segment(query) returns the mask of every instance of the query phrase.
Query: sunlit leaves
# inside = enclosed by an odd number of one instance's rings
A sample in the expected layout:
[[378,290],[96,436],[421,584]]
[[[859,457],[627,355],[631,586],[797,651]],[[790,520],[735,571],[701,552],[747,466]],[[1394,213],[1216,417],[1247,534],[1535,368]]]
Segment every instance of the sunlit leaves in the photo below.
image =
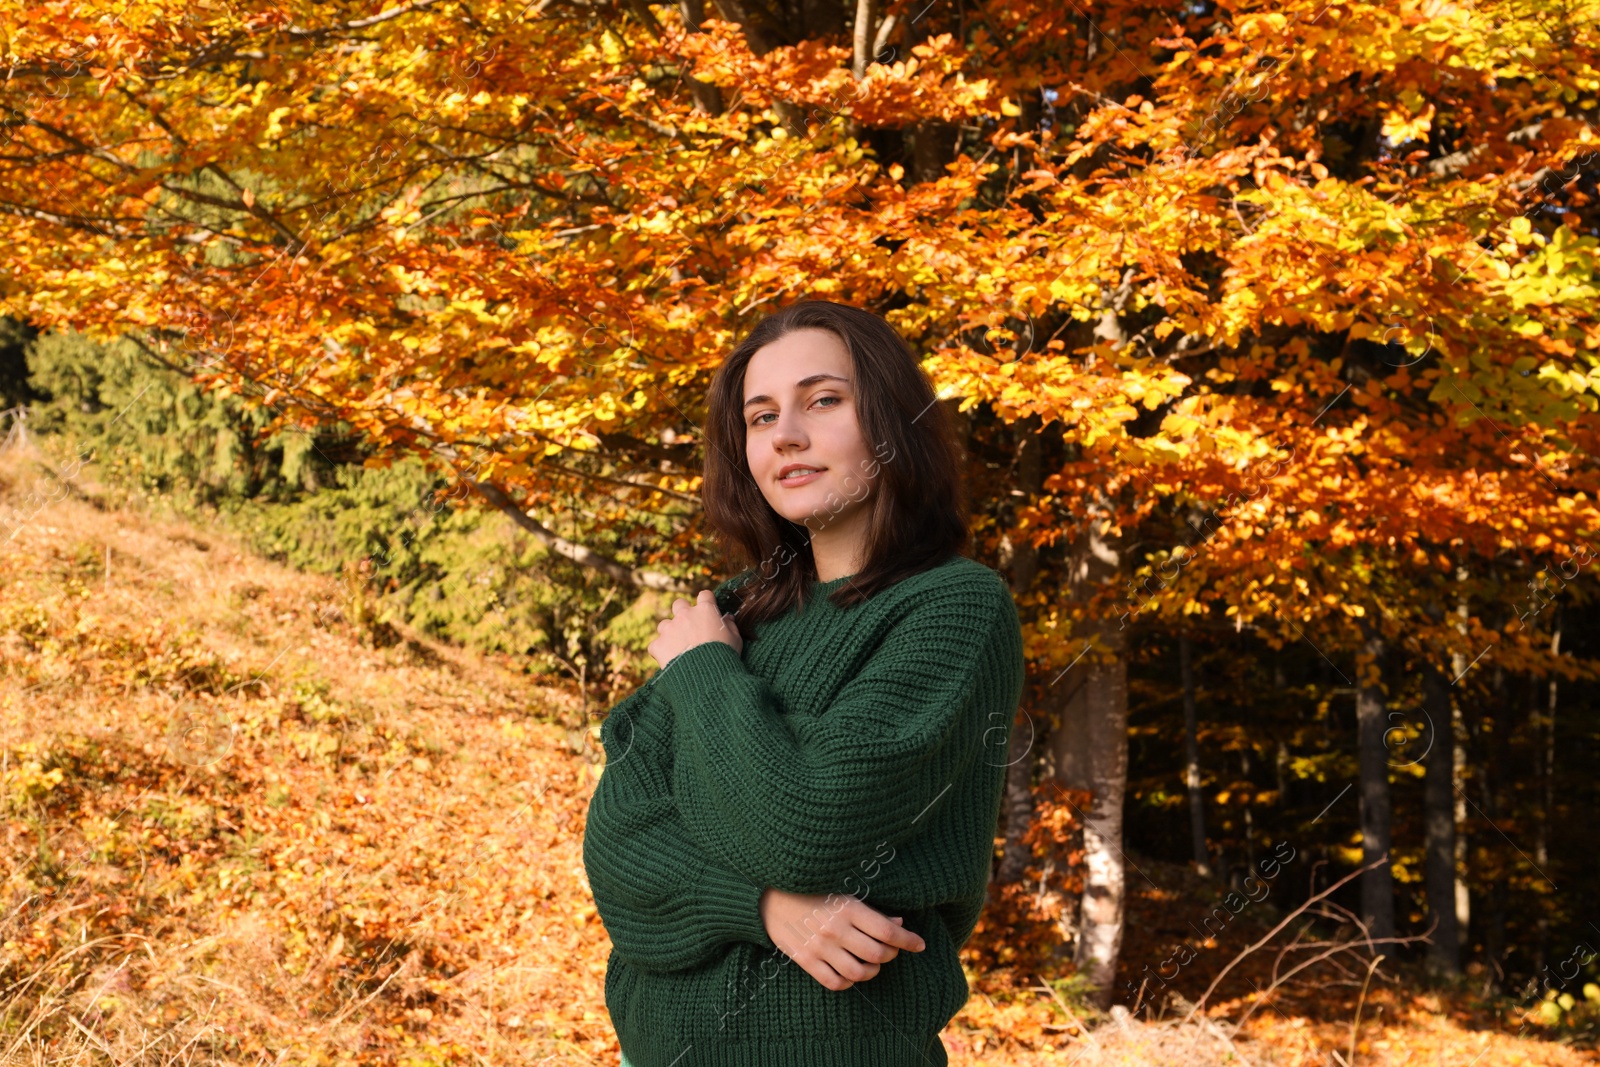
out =
[[[1064,429],[1077,466],[1045,476],[1053,499],[1028,521],[1051,537],[1071,536],[1086,496],[1119,486],[1118,519],[1169,549],[1202,507],[1224,514],[1153,613],[1232,603],[1265,627],[1277,616],[1347,623],[1399,561],[1517,550],[1560,552],[1595,522],[1593,473],[1572,458],[1593,450],[1600,344],[1593,207],[1582,199],[1594,170],[1595,3],[1548,15],[1519,2],[1290,3],[1202,12],[1121,3],[989,5],[890,40],[858,80],[847,38],[802,39],[761,52],[738,24],[712,17],[691,33],[674,5],[615,20],[440,3],[351,29],[375,12],[352,2],[281,1],[243,13],[140,0],[131,5],[45,3],[5,17],[7,61],[20,71],[0,91],[17,115],[0,168],[9,267],[0,307],[38,323],[113,333],[135,328],[234,388],[253,382],[293,419],[344,418],[378,450],[482,457],[529,506],[591,486],[578,466],[606,453],[604,437],[622,431],[645,443],[693,430],[708,374],[762,312],[809,294],[882,309],[958,409]],[[944,164],[919,169],[916,138],[948,138]],[[721,109],[698,107],[688,77],[717,88]]]

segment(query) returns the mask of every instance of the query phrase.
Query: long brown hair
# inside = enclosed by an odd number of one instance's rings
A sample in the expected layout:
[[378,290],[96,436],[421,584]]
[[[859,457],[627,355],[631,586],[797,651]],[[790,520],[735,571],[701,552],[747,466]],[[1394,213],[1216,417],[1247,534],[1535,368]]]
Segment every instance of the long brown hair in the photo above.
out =
[[795,330],[820,327],[840,337],[853,362],[855,408],[861,431],[878,460],[871,493],[865,564],[829,597],[839,608],[857,604],[889,585],[964,553],[970,540],[966,501],[952,422],[924,371],[903,338],[880,315],[846,304],[808,299],[791,304],[761,320],[718,368],[709,389],[702,502],[724,555],[755,573],[738,587],[734,611],[745,637],[751,625],[802,607],[809,583],[817,577],[808,527],[781,517],[768,503],[748,466],[743,405],[744,380],[748,364],[758,350]]

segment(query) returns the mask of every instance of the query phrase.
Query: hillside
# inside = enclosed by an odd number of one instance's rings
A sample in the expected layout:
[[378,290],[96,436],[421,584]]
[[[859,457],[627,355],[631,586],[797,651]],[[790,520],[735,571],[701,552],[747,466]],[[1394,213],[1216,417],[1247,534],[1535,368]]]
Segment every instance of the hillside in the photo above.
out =
[[[5,906],[0,951],[1,1063],[614,1064],[618,1053],[601,993],[608,942],[583,880],[580,835],[600,756],[573,692],[536,684],[504,664],[408,634],[386,648],[364,642],[338,584],[259,560],[219,533],[144,514],[104,509],[90,471],[46,475],[40,453],[0,452],[0,761]],[[1256,1011],[1229,1058],[1223,1027],[1087,1018],[1037,977],[1000,968],[973,976],[974,998],[945,1036],[954,1063],[1333,1063],[1353,1058],[1361,1064],[1579,1064],[1595,1060],[1567,1048],[1502,1033],[1492,1017],[1374,982],[1357,1035],[1351,1034],[1354,987],[1311,1000]],[[1152,863],[1146,868],[1168,887],[1140,884],[1127,957],[1159,960],[1157,923],[1199,890]],[[971,958],[991,961],[1015,931],[986,931]]]

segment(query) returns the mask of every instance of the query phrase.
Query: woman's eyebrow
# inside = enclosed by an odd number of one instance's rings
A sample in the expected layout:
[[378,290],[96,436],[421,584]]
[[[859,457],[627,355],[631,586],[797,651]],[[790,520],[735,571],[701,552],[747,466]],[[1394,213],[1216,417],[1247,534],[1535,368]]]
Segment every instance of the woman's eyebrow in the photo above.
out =
[[[824,372],[805,377],[796,383],[797,388],[804,388],[826,380],[835,380],[848,384],[850,379]],[[765,402],[772,402],[773,398],[764,394],[747,399],[742,407],[747,408],[754,404]]]

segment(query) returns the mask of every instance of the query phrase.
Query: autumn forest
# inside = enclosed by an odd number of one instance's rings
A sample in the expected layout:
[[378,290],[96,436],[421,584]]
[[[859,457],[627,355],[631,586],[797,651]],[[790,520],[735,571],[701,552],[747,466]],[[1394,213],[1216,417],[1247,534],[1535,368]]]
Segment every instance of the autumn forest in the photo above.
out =
[[601,987],[607,941],[576,859],[604,713],[649,671],[643,645],[669,605],[746,567],[716,550],[700,502],[707,383],[760,317],[799,299],[835,300],[881,313],[909,343],[958,429],[976,558],[1006,577],[1023,623],[1028,680],[1011,738],[988,904],[963,957],[973,996],[943,1037],[957,1063],[1572,1064],[1600,1059],[1600,603],[1600,4],[1595,0],[1131,2],[1127,0],[41,0],[0,12],[0,820],[4,826],[0,1062],[36,1062],[616,1063]]

